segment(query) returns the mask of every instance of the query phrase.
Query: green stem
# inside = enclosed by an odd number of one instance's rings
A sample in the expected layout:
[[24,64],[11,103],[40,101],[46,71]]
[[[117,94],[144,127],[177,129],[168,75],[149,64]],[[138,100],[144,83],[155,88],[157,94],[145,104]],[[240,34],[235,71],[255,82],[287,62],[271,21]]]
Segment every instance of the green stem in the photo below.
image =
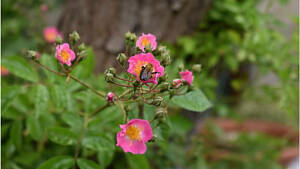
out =
[[57,72],[42,64],[38,62],[35,63],[39,64],[42,67],[51,72],[59,76],[64,76],[69,77],[74,80],[81,84],[87,88],[89,88],[91,90],[96,94],[104,98],[105,96],[105,94],[97,90],[91,86],[80,80],[74,76],[73,75],[59,72]]

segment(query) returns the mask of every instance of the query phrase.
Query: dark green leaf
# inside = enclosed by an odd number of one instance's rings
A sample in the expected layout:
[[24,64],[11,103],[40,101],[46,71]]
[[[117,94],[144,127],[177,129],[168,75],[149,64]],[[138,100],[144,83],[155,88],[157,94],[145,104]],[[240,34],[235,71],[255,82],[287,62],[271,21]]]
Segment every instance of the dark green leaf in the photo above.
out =
[[150,167],[149,163],[147,159],[144,155],[135,155],[128,153],[126,154],[126,158],[131,169],[150,169]]
[[17,76],[27,80],[29,81],[36,82],[39,80],[38,75],[35,69],[23,58],[19,56],[11,56],[13,57],[8,57],[2,58],[2,64],[12,73]]
[[66,128],[58,127],[48,128],[47,134],[50,140],[56,143],[63,145],[75,145],[77,142],[77,137],[75,133],[74,133],[70,130]]
[[77,163],[80,169],[101,169],[101,167],[96,163],[90,160],[85,159],[81,158],[77,160]]
[[103,134],[92,132],[87,132],[84,136],[83,140],[82,141],[82,145],[87,148],[97,151],[106,150],[112,151],[114,149],[114,145],[115,145],[113,140],[109,137]]
[[60,109],[64,109],[65,108],[67,103],[66,90],[64,86],[62,85],[54,85],[51,89],[52,92],[51,93],[53,97],[53,100],[55,104],[56,108]]
[[212,105],[208,100],[201,90],[194,90],[196,91],[192,91],[184,95],[180,96],[175,96],[172,98],[172,102],[178,106],[192,111],[202,112],[211,107]]
[[62,116],[63,121],[67,123],[71,128],[74,132],[78,132],[82,129],[83,125],[83,120],[78,114],[72,113],[64,113]]
[[36,117],[32,115],[28,117],[26,123],[27,123],[27,127],[30,135],[34,140],[40,140],[42,137],[43,132],[42,129],[40,122],[37,117]]
[[21,120],[15,120],[12,125],[12,127],[10,131],[10,138],[12,142],[16,147],[17,148],[19,149],[21,147],[22,141],[22,133],[23,129],[22,122]]
[[51,158],[41,164],[38,168],[39,169],[67,169],[71,168],[74,164],[74,159],[68,156],[58,156]]
[[112,161],[113,160],[114,152],[113,150],[98,150],[98,152],[97,157],[100,164],[102,168],[106,168]]
[[49,94],[47,88],[45,86],[38,84],[40,85],[37,85],[36,89],[35,106],[35,110],[37,117],[41,114],[46,112],[48,107],[49,101]]

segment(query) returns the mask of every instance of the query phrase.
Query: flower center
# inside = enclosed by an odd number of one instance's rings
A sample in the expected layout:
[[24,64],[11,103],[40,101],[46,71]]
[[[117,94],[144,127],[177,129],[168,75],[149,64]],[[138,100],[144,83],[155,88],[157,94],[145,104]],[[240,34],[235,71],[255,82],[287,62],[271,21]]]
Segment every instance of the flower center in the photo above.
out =
[[65,62],[67,62],[67,60],[68,60],[70,56],[68,52],[66,50],[62,50],[61,53],[62,60]]
[[46,34],[47,39],[50,40],[55,40],[56,38],[56,33],[54,32],[50,32]]
[[150,42],[148,38],[143,38],[141,44],[142,42],[142,46],[146,47],[149,43],[150,45]]
[[141,140],[140,133],[140,129],[138,127],[132,126],[128,126],[126,129],[126,134],[129,138],[130,137],[131,140]]

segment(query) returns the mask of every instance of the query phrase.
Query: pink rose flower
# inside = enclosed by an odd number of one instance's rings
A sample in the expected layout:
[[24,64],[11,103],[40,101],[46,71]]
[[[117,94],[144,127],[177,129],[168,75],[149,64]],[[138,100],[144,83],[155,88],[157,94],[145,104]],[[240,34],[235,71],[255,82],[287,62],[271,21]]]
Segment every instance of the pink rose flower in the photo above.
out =
[[124,125],[120,125],[121,131],[117,133],[117,143],[116,145],[122,148],[124,152],[130,152],[134,154],[143,154],[146,152],[147,148],[145,143],[149,141],[152,137],[153,136],[152,132],[152,128],[147,120],[137,119],[133,119],[128,122],[128,123]]
[[46,4],[42,4],[40,7],[43,12],[49,11],[48,10],[48,6]]
[[114,93],[112,92],[110,92],[108,93],[106,98],[107,102],[112,103],[110,102],[114,102]]
[[5,76],[9,74],[9,72],[5,67],[1,65],[1,76]]
[[153,50],[155,50],[157,45],[156,38],[155,36],[149,33],[150,34],[144,34],[143,32],[142,36],[139,37],[136,43],[136,46],[144,52],[145,52],[145,49],[147,45],[151,45],[150,46],[153,52]]
[[174,79],[172,82],[173,87],[176,88],[177,88],[182,84],[183,80],[181,79]]
[[[144,83],[153,83],[157,84],[157,79],[162,76],[164,75],[164,67],[160,65],[160,62],[150,53],[141,53],[130,57],[128,61],[129,63],[129,67],[127,71],[132,74],[136,76],[137,80],[138,80]],[[142,80],[141,78],[142,76]]]
[[67,64],[65,65],[71,66],[71,62],[76,58],[74,51],[70,49],[69,45],[68,43],[64,43],[60,45],[57,45],[56,48],[56,58],[63,64]]
[[192,72],[188,70],[187,70],[183,72],[180,72],[181,78],[181,79],[185,80],[190,86],[193,82],[193,78],[194,79]]
[[62,37],[62,34],[59,32],[58,31],[55,27],[46,27],[43,32],[45,40],[50,43],[56,42],[55,41],[57,37],[58,36]]

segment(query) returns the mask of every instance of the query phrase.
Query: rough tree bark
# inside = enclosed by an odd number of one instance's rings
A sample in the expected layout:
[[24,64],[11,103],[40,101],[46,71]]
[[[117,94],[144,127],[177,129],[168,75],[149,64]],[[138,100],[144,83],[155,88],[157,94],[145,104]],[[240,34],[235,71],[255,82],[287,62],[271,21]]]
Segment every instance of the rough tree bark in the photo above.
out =
[[69,33],[74,30],[77,30],[80,34],[83,41],[90,45],[92,45],[95,51],[97,60],[96,66],[97,68],[96,72],[100,72],[109,66],[115,65],[114,56],[123,50],[124,46],[124,34],[128,31],[136,32],[138,36],[142,32],[155,34],[159,41],[163,41],[174,42],[180,35],[192,32],[199,23],[211,5],[212,0],[65,0],[64,9],[61,17],[58,26],[64,33]]

